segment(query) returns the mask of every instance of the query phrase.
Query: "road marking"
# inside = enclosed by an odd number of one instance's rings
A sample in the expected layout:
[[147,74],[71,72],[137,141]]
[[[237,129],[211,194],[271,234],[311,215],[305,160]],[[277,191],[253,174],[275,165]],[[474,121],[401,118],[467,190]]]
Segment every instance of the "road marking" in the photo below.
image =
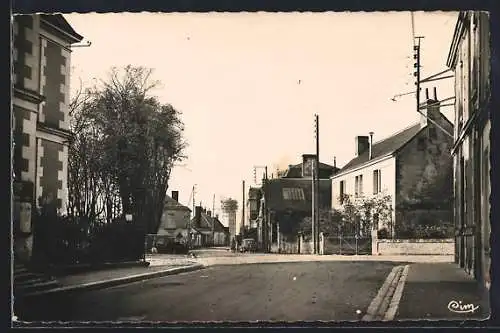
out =
[[376,296],[372,301],[369,306],[365,314],[362,319],[364,321],[371,321],[377,314],[378,310],[386,295],[391,285],[396,277],[397,273],[403,269],[403,266],[395,266],[387,277],[382,286],[379,290]]
[[409,269],[409,265],[405,265],[401,276],[398,282],[398,284],[395,291],[388,309],[384,317],[384,320],[393,320],[397,312],[404,288],[405,283],[407,278]]

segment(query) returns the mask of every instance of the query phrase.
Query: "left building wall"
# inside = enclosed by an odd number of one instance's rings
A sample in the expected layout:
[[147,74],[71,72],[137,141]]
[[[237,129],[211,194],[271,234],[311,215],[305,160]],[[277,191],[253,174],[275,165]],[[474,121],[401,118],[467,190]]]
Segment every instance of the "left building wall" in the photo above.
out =
[[13,100],[14,136],[14,186],[15,190],[14,207],[14,254],[18,260],[29,261],[33,255],[34,223],[33,216],[42,203],[54,205],[60,213],[64,214],[68,194],[67,189],[68,140],[71,135],[69,128],[70,57],[71,53],[70,45],[82,40],[82,36],[76,33],[61,15],[37,15],[17,15],[12,20],[13,46],[12,53],[13,75],[12,80],[14,96]]

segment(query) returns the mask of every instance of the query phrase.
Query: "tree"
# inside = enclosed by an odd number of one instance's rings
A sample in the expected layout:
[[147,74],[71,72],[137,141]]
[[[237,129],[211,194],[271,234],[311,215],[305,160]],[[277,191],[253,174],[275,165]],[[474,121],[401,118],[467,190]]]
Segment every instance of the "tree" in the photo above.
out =
[[[374,224],[378,224],[378,228],[391,228],[392,215],[391,196],[380,192],[380,194],[372,196],[354,198],[348,195],[343,197],[341,208],[337,210],[335,209],[330,210],[320,209],[319,214],[319,231],[326,234],[351,233],[369,235]],[[299,230],[306,235],[311,235],[312,231],[312,218],[309,216],[302,219],[299,225]]]
[[[140,67],[127,66],[122,69],[112,68],[108,80],[102,81],[100,86],[95,86],[86,90],[84,95],[78,95],[73,102],[73,118],[72,129],[75,133],[70,156],[70,205],[72,210],[79,214],[83,213],[93,218],[104,215],[108,223],[125,213],[133,214],[136,222],[143,225],[145,232],[154,232],[160,221],[171,171],[175,162],[184,159],[183,151],[187,145],[183,137],[184,126],[180,118],[181,113],[169,104],[164,104],[151,94],[152,89],[158,87],[159,82],[151,79],[153,70]],[[87,208],[81,210],[82,205]]]

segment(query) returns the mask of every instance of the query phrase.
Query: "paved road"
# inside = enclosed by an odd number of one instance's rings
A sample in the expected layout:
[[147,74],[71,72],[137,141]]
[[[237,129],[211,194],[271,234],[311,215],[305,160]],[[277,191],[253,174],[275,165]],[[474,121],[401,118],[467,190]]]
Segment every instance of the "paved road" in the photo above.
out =
[[[193,272],[145,281],[103,290],[86,292],[79,295],[43,298],[31,303],[31,307],[26,314],[18,313],[21,320],[105,321],[123,320],[181,322],[204,321],[276,321],[355,320],[360,319],[396,262],[335,262],[278,263],[216,266]],[[362,310],[362,314],[355,314],[357,309]]]

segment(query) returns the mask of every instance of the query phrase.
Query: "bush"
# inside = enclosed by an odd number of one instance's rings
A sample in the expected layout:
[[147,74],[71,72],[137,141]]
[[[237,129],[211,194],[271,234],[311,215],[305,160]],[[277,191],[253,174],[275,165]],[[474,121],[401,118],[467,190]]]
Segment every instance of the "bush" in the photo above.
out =
[[419,226],[412,226],[398,229],[396,235],[398,239],[438,239],[453,238],[453,226],[447,225],[421,225]]
[[388,228],[383,228],[377,231],[377,238],[380,239],[389,239],[390,237],[390,235],[387,229]]

